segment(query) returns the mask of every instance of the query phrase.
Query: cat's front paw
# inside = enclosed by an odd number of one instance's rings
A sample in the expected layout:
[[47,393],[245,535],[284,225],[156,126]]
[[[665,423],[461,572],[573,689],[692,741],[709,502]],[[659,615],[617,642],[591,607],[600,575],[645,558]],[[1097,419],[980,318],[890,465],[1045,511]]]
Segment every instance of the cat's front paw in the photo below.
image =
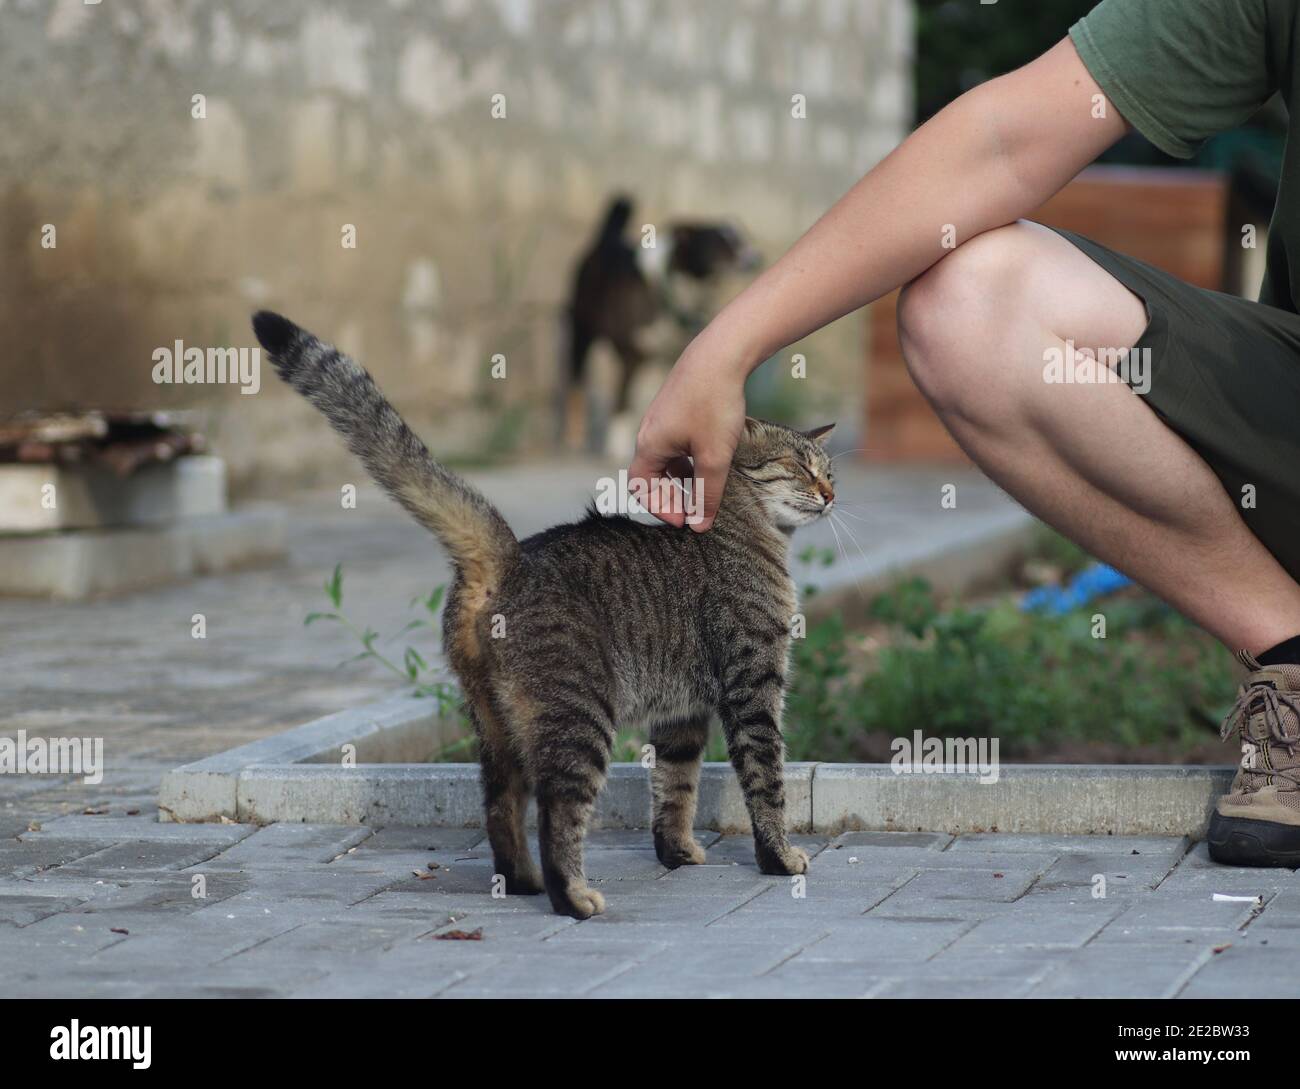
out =
[[806,873],[809,865],[809,857],[803,849],[787,844],[783,844],[775,847],[766,847],[760,844],[756,848],[756,858],[760,872],[770,875],[794,875]]

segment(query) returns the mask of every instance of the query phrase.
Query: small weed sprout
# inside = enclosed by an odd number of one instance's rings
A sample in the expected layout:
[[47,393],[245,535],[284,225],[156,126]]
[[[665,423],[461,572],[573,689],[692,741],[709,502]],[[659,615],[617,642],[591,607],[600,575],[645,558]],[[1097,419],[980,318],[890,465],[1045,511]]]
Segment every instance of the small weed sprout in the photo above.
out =
[[[414,646],[406,645],[398,664],[380,649],[380,633],[370,627],[360,628],[342,612],[343,588],[342,564],[337,564],[324,585],[325,592],[333,608],[329,611],[312,611],[304,619],[304,627],[322,619],[340,624],[354,635],[363,648],[358,654],[340,663],[340,667],[364,659],[372,659],[412,686],[416,695],[436,700],[440,713],[454,712],[460,709],[460,693],[454,682],[447,680],[445,672],[429,664]],[[445,586],[439,585],[426,596],[413,598],[409,605],[413,608],[419,607],[425,614],[410,621],[398,632],[382,642],[388,643],[420,628],[436,630],[436,622],[445,592]]]

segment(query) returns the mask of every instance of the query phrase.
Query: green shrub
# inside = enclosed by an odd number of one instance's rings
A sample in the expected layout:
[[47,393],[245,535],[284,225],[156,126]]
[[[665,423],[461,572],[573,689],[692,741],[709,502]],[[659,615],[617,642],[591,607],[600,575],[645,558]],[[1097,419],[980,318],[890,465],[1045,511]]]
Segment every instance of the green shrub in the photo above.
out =
[[[794,759],[853,760],[855,743],[877,730],[898,737],[919,729],[931,736],[998,737],[1003,757],[1062,742],[1100,741],[1132,745],[1160,742],[1184,745],[1206,740],[1233,695],[1232,659],[1209,637],[1148,594],[1112,599],[1058,617],[1022,613],[1009,595],[985,606],[960,605],[942,610],[925,581],[914,578],[874,600],[871,613],[888,626],[888,637],[873,655],[850,656],[842,621],[836,616],[817,624],[794,650],[795,672],[788,701],[789,747]],[[1094,613],[1105,617],[1105,638],[1094,637]]]

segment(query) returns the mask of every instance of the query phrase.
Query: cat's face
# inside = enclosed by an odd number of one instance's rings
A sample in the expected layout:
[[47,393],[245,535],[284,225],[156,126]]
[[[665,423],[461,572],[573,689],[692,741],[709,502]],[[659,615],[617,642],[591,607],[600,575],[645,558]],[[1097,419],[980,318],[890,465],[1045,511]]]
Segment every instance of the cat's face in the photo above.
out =
[[831,462],[823,444],[834,424],[803,432],[765,421],[747,418],[732,468],[750,482],[764,510],[775,525],[783,529],[791,529],[810,523],[830,511],[835,499]]

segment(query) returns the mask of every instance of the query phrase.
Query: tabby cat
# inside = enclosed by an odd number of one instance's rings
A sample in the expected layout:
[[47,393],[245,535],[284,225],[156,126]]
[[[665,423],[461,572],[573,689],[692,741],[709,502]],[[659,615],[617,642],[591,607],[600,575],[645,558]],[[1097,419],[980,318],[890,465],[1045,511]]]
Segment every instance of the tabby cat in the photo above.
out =
[[[619,727],[646,724],[652,746],[653,839],[658,858],[668,868],[704,862],[705,854],[692,835],[701,762],[711,716],[718,714],[752,822],[758,867],[766,874],[803,874],[808,856],[787,841],[780,729],[795,592],[787,567],[790,533],[829,511],[834,499],[830,461],[822,445],[830,426],[806,433],[748,418],[714,525],[706,534],[591,512],[583,519],[518,541],[498,511],[478,492],[433,459],[360,365],[278,314],[256,313],[253,328],[282,378],[323,412],[377,482],[445,545],[456,568],[443,616],[444,650],[461,684],[479,742],[486,830],[507,893],[547,893],[556,912],[583,919],[604,910],[603,896],[586,884],[582,855],[585,833]],[[537,795],[541,872],[529,852],[524,817],[530,793]]]

